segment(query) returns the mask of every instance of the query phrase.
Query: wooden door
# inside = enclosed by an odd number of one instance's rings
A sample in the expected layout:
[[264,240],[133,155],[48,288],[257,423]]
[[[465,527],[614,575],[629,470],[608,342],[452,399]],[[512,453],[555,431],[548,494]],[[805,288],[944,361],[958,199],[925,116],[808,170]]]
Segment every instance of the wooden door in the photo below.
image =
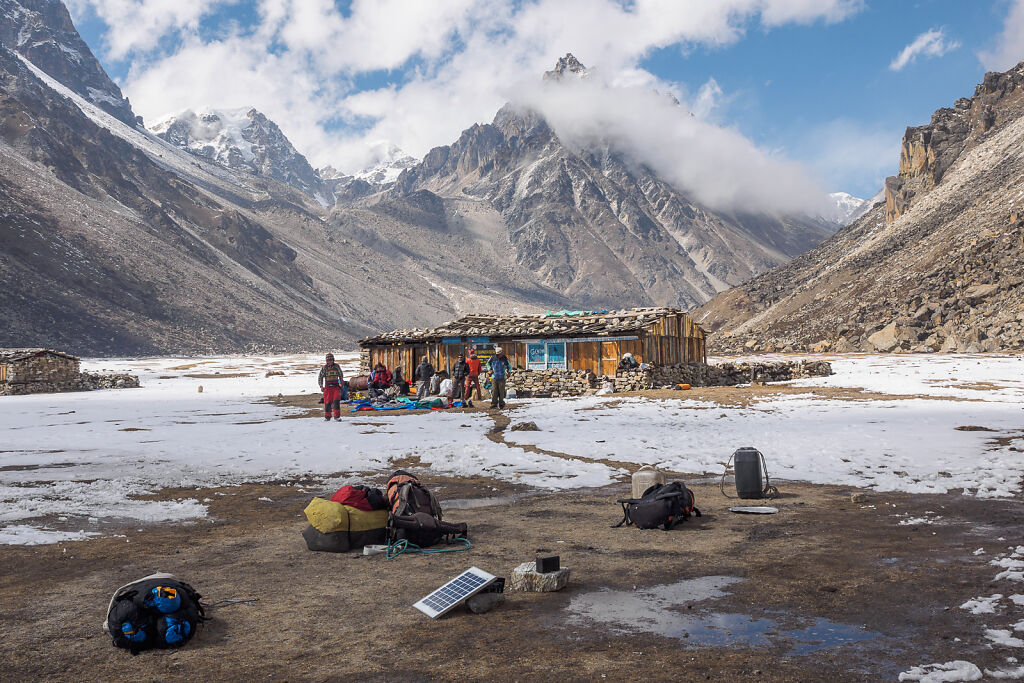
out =
[[619,361],[618,346],[618,342],[601,342],[601,375],[606,375],[610,377],[615,377],[617,366]]

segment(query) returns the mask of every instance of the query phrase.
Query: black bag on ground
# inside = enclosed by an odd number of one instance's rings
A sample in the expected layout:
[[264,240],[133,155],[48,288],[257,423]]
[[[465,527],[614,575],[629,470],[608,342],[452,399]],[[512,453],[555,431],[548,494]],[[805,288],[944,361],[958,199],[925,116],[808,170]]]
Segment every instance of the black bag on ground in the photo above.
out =
[[639,499],[618,499],[623,509],[623,519],[612,528],[627,524],[642,529],[660,528],[668,530],[687,518],[694,515],[701,517],[701,511],[695,507],[694,493],[682,482],[677,481],[666,484],[655,484],[648,488]]
[[111,636],[114,646],[130,650],[133,655],[145,649],[181,647],[194,636],[198,626],[205,618],[205,613],[200,601],[200,595],[188,584],[178,580],[171,574],[157,573],[123,586],[116,591],[109,604],[107,618],[103,625],[104,630]]
[[443,540],[447,543],[458,537],[466,538],[468,531],[467,523],[454,523],[444,522],[424,512],[419,512],[411,515],[391,516],[390,523],[396,538],[405,538],[408,542],[421,547],[427,547],[437,544]]

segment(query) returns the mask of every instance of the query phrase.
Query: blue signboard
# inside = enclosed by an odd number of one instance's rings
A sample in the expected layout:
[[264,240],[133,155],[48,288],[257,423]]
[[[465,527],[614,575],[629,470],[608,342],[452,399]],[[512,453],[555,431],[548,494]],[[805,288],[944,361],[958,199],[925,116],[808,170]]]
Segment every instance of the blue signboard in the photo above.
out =
[[459,337],[442,337],[442,343],[449,344],[458,344],[463,340]]
[[489,343],[490,341],[489,337],[469,337],[469,341],[473,343]]

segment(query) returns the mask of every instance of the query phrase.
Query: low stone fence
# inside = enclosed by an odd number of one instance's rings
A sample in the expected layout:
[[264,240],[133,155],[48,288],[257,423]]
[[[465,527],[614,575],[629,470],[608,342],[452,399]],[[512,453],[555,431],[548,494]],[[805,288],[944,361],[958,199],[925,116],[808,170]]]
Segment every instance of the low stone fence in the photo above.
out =
[[[645,369],[617,372],[614,382],[616,392],[637,391],[671,387],[677,384],[689,384],[693,386],[725,386],[761,382],[777,382],[832,374],[831,365],[824,361],[789,361],[769,363],[725,363],[718,365],[696,363],[649,367]],[[519,371],[510,376],[508,387],[515,390],[518,397],[547,396],[576,396],[596,393],[603,381],[594,373],[572,370],[542,370],[538,371]]]
[[653,367],[645,370],[621,371],[617,373],[615,380],[616,391],[632,391],[673,386],[677,384],[689,384],[693,386],[732,386],[746,383],[787,381],[816,376],[827,376],[832,374],[831,365],[824,361],[787,361],[770,363],[724,363],[716,365],[693,363]]
[[0,395],[23,395],[41,393],[52,393],[95,390],[104,389],[138,388],[140,384],[137,376],[126,374],[104,374],[83,372],[70,379],[54,380],[39,380],[5,383],[0,386]]
[[546,396],[574,396],[583,395],[596,389],[597,383],[597,376],[593,373],[588,371],[566,370],[527,370],[516,372],[510,375],[507,385],[507,389],[514,389],[517,397],[531,397],[540,394]]

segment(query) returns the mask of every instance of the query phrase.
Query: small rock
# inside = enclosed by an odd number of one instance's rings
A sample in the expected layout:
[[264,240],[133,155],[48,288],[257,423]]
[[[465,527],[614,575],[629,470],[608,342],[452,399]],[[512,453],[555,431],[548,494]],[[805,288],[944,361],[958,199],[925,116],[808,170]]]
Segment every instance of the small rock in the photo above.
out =
[[467,599],[466,604],[470,611],[476,614],[481,614],[491,611],[505,602],[506,598],[504,593],[485,592],[474,595]]
[[527,421],[525,422],[517,423],[511,426],[510,429],[512,431],[540,431],[540,430],[536,423],[532,421]]
[[856,492],[851,495],[850,499],[852,503],[866,503],[868,499],[867,493],[860,492]]
[[199,385],[197,389],[198,394],[199,393],[203,393],[203,386],[201,385]]

